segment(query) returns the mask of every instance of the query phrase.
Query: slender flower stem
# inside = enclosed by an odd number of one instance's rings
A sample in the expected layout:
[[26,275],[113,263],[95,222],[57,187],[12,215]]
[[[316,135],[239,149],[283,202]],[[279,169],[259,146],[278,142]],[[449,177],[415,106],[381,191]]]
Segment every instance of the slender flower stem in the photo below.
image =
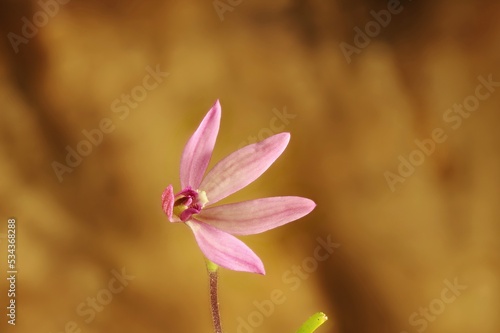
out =
[[218,297],[218,275],[217,271],[218,267],[217,265],[207,260],[207,267],[209,276],[210,298],[211,309],[213,322],[215,333],[222,333],[222,328],[220,316]]
[[222,333],[221,321],[220,316],[218,298],[218,276],[217,271],[213,272],[209,271],[210,289],[210,299],[212,315],[213,322],[215,333]]

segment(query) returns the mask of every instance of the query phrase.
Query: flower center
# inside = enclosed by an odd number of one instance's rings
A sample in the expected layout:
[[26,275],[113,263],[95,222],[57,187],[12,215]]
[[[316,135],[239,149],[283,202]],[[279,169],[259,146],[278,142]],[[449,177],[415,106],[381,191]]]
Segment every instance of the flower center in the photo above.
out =
[[208,203],[208,199],[205,191],[194,190],[189,186],[183,190],[176,195],[173,210],[173,214],[179,218],[183,222],[188,221],[192,216],[192,215],[200,213],[203,207]]

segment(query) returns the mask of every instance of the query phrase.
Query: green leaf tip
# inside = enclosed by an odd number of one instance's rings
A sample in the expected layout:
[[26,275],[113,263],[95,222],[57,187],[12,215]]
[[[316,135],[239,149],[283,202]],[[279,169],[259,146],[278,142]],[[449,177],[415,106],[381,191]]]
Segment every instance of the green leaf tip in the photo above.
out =
[[317,312],[308,319],[299,329],[296,333],[311,333],[313,332],[320,326],[328,320],[328,318],[325,313],[321,312]]

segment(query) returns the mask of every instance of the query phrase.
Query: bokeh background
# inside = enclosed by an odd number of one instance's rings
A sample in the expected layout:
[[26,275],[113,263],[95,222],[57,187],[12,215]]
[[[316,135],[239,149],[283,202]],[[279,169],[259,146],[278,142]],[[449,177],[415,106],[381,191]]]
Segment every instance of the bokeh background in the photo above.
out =
[[[473,101],[480,79],[500,82],[500,5],[495,1],[367,1],[118,1],[3,1],[0,6],[0,91],[1,259],[2,276],[6,275],[6,218],[16,217],[18,225],[18,325],[7,326],[4,313],[0,326],[11,332],[211,332],[206,272],[203,259],[188,227],[168,223],[160,207],[160,193],[170,182],[178,189],[178,167],[183,146],[213,102],[219,98],[223,108],[222,125],[211,164],[241,146],[280,131],[289,131],[293,139],[284,154],[259,180],[226,202],[276,195],[297,195],[311,198],[319,204],[312,214],[285,227],[243,239],[265,261],[266,277],[222,270],[220,292],[223,322],[226,332],[294,332],[309,315],[322,309],[331,319],[317,332],[455,332],[500,333],[499,227],[500,209],[500,87],[478,88],[487,95],[470,114],[449,113],[452,106]],[[59,178],[54,170],[54,161],[64,165],[67,153],[87,139],[83,133],[100,127],[103,120],[108,131],[83,159]],[[425,141],[440,127],[447,137],[419,161],[415,140]],[[324,262],[311,263],[319,238],[339,244]],[[122,271],[131,276],[121,291],[106,299],[112,275]],[[145,77],[157,68],[161,73],[156,87],[140,95]],[[268,310],[257,310],[278,289],[286,300]],[[398,10],[377,30],[373,15],[389,8]],[[357,28],[364,32],[368,23],[372,37],[357,37],[359,47],[346,55],[342,48],[356,46]],[[412,155],[420,164],[409,171],[399,164]],[[399,167],[406,174],[391,186],[386,179],[389,171],[396,176]],[[2,310],[7,304],[5,277],[0,281]],[[105,304],[92,311],[88,301],[97,297]],[[121,98],[134,92],[140,98],[126,103]],[[448,291],[450,282],[462,286],[454,292]]]

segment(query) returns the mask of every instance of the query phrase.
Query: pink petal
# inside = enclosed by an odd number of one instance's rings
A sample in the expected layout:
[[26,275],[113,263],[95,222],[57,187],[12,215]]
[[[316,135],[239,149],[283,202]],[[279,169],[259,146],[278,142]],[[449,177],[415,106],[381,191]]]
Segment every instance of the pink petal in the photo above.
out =
[[221,113],[221,108],[218,99],[209,111],[200,124],[198,128],[188,141],[184,149],[181,160],[180,171],[180,175],[181,187],[184,188],[190,186],[195,189],[198,188],[208,165],[212,154],[219,129]]
[[201,222],[191,220],[185,223],[192,229],[199,247],[206,257],[213,262],[218,265],[231,270],[265,274],[263,263],[257,255],[247,246],[241,241],[235,237],[212,226]]
[[174,202],[175,198],[174,197],[173,189],[172,185],[170,185],[163,191],[162,196],[162,208],[164,212],[167,216],[170,222],[174,222],[172,219]]
[[214,207],[204,208],[196,218],[230,234],[242,235],[257,234],[280,226],[303,217],[312,211],[316,205],[312,200],[300,197],[286,196],[288,197],[277,197],[265,198]]
[[204,190],[207,194],[208,200],[211,205],[246,186],[262,175],[270,166],[282,153],[286,147],[290,139],[290,133],[281,133],[270,137],[260,142],[246,146],[229,155],[217,164],[209,172],[200,185],[199,189]]

